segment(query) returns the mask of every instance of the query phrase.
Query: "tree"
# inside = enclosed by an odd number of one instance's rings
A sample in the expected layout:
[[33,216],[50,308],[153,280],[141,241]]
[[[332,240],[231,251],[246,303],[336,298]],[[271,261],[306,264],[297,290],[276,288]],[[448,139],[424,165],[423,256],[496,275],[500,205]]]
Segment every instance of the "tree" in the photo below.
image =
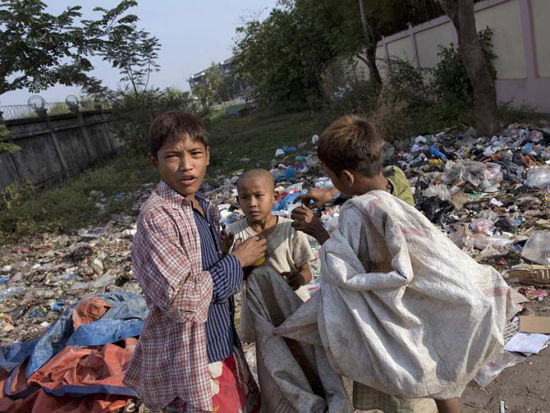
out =
[[438,0],[441,6],[454,25],[458,35],[458,46],[473,89],[474,101],[474,109],[476,117],[478,131],[484,135],[491,136],[499,131],[495,83],[491,71],[490,65],[483,51],[481,42],[479,38],[475,23],[474,0]]
[[136,95],[141,91],[145,91],[148,86],[151,73],[159,70],[160,67],[157,62],[160,45],[158,38],[152,36],[147,32],[142,30],[138,30],[134,23],[129,31],[112,31],[103,45],[99,53],[107,61],[111,62],[112,65],[119,70],[122,75],[121,81],[129,83],[133,91]]
[[369,69],[369,74],[371,82],[376,86],[380,86],[382,82],[381,77],[376,62],[376,58],[377,36],[373,29],[373,25],[369,25],[367,19],[363,0],[358,0],[360,16],[364,34],[366,54],[366,63]]
[[314,14],[303,8],[296,7],[291,2],[274,9],[264,21],[253,20],[238,28],[237,32],[240,37],[234,47],[234,66],[237,73],[250,87],[256,101],[261,104],[268,104],[273,102],[292,101],[313,104],[318,103],[322,94],[321,82],[326,65],[336,55],[326,41],[321,24],[316,19]]
[[314,16],[322,31],[325,40],[336,55],[350,58],[355,57],[364,63],[369,71],[371,80],[377,87],[382,83],[377,63],[376,54],[377,43],[384,36],[406,29],[408,24],[417,24],[441,15],[442,11],[435,0],[341,0],[337,1],[329,0],[286,0]]
[[199,98],[204,111],[205,110],[215,103],[221,101],[223,82],[221,69],[216,63],[212,62],[210,67],[205,72],[203,81],[193,88],[193,95]]
[[93,67],[88,57],[102,50],[110,33],[132,33],[135,29],[134,23],[138,18],[132,14],[125,15],[126,11],[137,4],[134,0],[123,0],[113,9],[95,9],[103,13],[98,20],[81,20],[81,6],[72,6],[57,16],[46,12],[46,4],[39,0],[0,0],[0,84],[0,95],[9,91],[26,88],[36,92],[59,83],[65,85],[85,85],[94,80],[87,74]]

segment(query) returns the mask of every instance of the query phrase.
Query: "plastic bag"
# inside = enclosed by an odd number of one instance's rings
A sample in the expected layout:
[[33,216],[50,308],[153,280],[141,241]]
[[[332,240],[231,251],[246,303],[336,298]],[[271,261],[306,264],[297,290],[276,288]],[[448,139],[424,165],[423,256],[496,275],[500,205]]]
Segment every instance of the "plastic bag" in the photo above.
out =
[[542,167],[537,167],[529,170],[527,174],[527,179],[526,183],[528,187],[537,188],[545,188],[550,186],[550,166],[540,166]]
[[485,163],[467,160],[457,162],[449,161],[446,166],[445,171],[445,183],[452,184],[458,181],[465,181],[486,192],[495,192],[498,188],[500,183],[503,179],[503,175],[500,165],[495,163]]
[[530,237],[527,241],[524,248],[522,252],[522,257],[539,264],[543,264],[547,265],[550,264],[550,231],[535,231]]
[[445,201],[449,201],[451,197],[451,195],[447,186],[445,185],[431,185],[421,193],[423,196],[428,198],[433,197],[437,197],[442,200]]
[[485,364],[478,372],[474,380],[480,387],[484,388],[494,380],[505,368],[513,366],[524,361],[526,358],[518,356],[516,354],[503,350],[499,356],[494,360],[490,362]]
[[501,165],[494,163],[486,163],[485,166],[486,168],[483,174],[482,186],[483,192],[496,192],[498,189],[500,183],[503,179],[503,174],[501,170]]

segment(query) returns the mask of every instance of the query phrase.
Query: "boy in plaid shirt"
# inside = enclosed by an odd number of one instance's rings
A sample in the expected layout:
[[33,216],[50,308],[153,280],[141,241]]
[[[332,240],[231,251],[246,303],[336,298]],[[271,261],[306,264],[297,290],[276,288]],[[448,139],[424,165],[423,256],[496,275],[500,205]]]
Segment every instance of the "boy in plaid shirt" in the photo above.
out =
[[202,121],[194,115],[175,110],[161,114],[153,121],[150,132],[150,162],[159,173],[161,181],[141,210],[132,247],[132,260],[134,273],[142,289],[150,311],[125,378],[125,384],[134,389],[147,406],[156,410],[167,408],[171,411],[195,412],[199,411],[256,412],[260,409],[259,393],[244,359],[233,323],[234,309],[233,295],[238,292],[243,278],[242,268],[250,265],[266,253],[266,241],[256,236],[242,243],[229,254],[223,250],[217,210],[199,191],[210,157],[207,135]]

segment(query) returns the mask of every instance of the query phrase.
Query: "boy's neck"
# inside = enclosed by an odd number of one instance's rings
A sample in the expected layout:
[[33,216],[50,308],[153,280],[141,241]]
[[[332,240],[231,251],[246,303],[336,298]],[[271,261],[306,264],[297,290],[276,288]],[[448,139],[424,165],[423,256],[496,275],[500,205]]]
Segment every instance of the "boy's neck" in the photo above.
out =
[[356,183],[356,195],[361,195],[373,190],[381,190],[386,191],[388,186],[388,181],[386,177],[381,173],[372,177],[362,176],[358,176]]
[[247,217],[247,222],[250,227],[256,232],[258,233],[262,232],[271,228],[277,224],[277,217],[274,215],[270,213],[264,221],[250,222]]

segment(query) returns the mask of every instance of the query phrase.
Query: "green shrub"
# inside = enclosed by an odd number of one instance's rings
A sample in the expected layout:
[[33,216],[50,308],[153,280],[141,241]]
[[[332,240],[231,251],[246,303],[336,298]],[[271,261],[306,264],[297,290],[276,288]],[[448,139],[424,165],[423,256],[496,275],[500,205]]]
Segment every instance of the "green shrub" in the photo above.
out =
[[[455,50],[452,44],[447,46],[440,46],[438,53],[438,61],[434,67],[430,69],[431,81],[431,88],[436,99],[443,101],[455,102],[456,101],[463,102],[468,106],[473,106],[473,89],[470,81],[459,50]],[[492,64],[496,56],[493,51],[493,46],[492,41],[493,31],[488,27],[479,32],[479,35],[483,51],[490,65],[494,77],[496,77],[496,72]],[[454,107],[454,102],[450,105]]]
[[166,111],[176,109],[198,113],[201,117],[207,114],[200,111],[199,106],[192,98],[189,92],[184,92],[171,88],[163,90],[151,90],[137,93],[129,92],[121,94],[112,102],[113,117],[117,119],[115,131],[118,137],[125,143],[128,150],[135,153],[146,154],[148,151],[148,133],[151,122],[158,115]]
[[392,57],[388,59],[384,59],[385,82],[385,86],[390,88],[394,94],[410,103],[423,102],[429,99],[427,88],[425,84],[424,75],[425,70],[417,68],[408,61],[400,58]]
[[376,102],[380,91],[379,87],[373,85],[371,81],[357,79],[349,82],[346,87],[341,87],[334,95],[334,100],[329,105],[329,109],[336,114],[362,114],[370,112],[375,108]]
[[534,108],[528,105],[524,104],[517,106],[512,104],[512,102],[506,102],[499,105],[499,118],[504,124],[517,123],[533,123],[537,118],[536,113]]

